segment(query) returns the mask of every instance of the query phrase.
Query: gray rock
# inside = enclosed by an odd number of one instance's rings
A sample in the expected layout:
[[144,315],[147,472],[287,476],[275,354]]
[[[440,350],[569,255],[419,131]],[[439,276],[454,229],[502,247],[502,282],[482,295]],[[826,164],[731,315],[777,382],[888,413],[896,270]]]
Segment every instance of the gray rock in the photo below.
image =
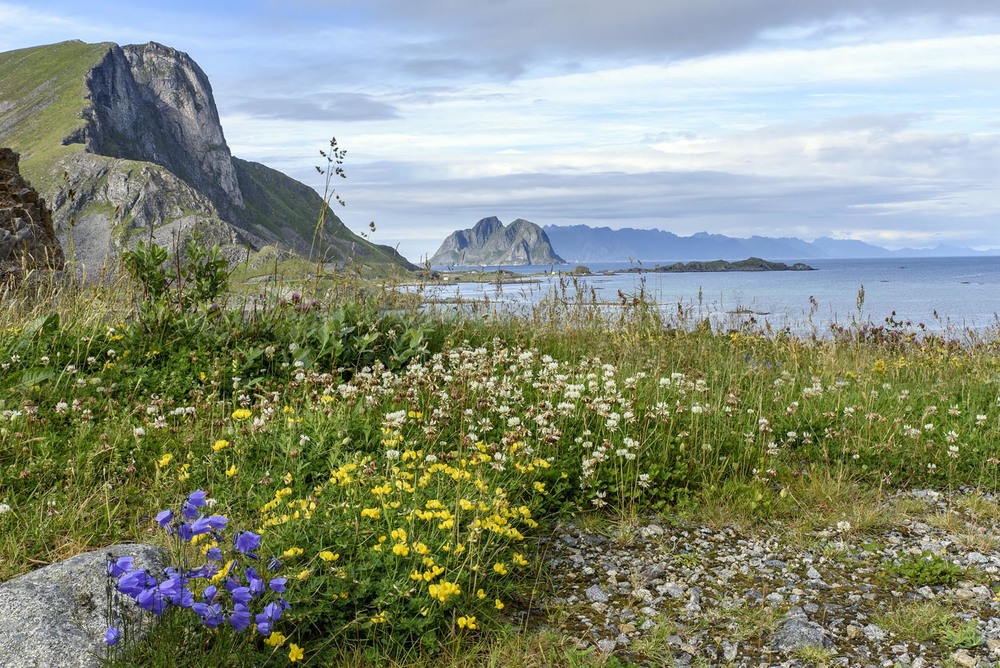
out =
[[617,644],[616,640],[612,639],[605,638],[598,641],[597,645],[600,651],[605,654],[609,654],[613,652],[616,648]]
[[597,603],[605,603],[609,600],[608,596],[600,585],[594,584],[585,591],[587,598],[591,601]]
[[828,637],[826,631],[818,624],[809,620],[801,609],[794,608],[788,611],[788,615],[779,625],[775,631],[771,646],[774,651],[790,652],[807,647],[829,647],[833,645]]
[[[129,555],[134,557],[136,567],[159,571],[165,563],[168,554],[162,548],[140,544],[125,544],[75,556],[0,584],[0,666],[7,668],[97,668],[105,651],[104,635],[108,625],[107,566],[109,555],[116,557]],[[123,603],[125,614],[137,622],[140,614],[132,602]],[[140,624],[133,624],[133,630],[141,632]]]

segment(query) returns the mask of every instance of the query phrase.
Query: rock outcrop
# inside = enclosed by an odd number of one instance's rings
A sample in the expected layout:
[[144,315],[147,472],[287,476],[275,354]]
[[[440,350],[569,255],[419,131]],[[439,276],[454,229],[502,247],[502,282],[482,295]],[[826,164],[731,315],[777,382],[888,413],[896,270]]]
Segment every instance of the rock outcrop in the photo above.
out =
[[[124,544],[75,556],[66,560],[0,583],[0,666],[7,668],[99,668],[106,651],[105,640],[109,611],[107,565],[109,557],[133,556],[135,567],[157,572],[166,564],[166,551],[162,548],[141,544]],[[121,596],[119,613],[128,616],[133,639],[141,636],[144,625],[138,622],[147,616],[127,597]]]
[[0,148],[0,281],[17,276],[22,270],[47,269],[61,269],[64,261],[62,250],[56,238],[51,213],[45,202],[21,175],[19,168],[19,154],[8,148]]
[[565,264],[564,260],[555,253],[546,234],[537,224],[519,218],[506,227],[497,217],[488,217],[479,221],[473,228],[454,232],[446,240],[430,260],[431,266],[451,266],[455,265],[472,266],[534,265]]
[[263,165],[236,160],[227,145],[208,78],[189,55],[156,43],[123,46],[75,41],[0,53],[0,142],[22,153],[22,169],[51,204],[55,232],[73,266],[95,277],[104,266],[115,267],[118,255],[141,239],[149,239],[173,249],[195,236],[208,245],[219,245],[227,257],[234,261],[271,246],[340,267],[351,262],[388,269],[416,269],[390,247],[374,244],[352,232],[330,211],[318,235],[316,228],[325,203],[315,190]]

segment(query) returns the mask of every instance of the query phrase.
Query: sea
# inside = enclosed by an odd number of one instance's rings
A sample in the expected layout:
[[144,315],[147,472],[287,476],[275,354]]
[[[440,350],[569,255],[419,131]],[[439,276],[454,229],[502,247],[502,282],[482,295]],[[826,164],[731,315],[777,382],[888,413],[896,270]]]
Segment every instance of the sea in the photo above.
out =
[[[425,295],[445,303],[471,301],[487,303],[510,311],[525,310],[552,300],[572,301],[578,298],[600,308],[614,309],[616,304],[639,297],[686,323],[710,321],[717,329],[756,325],[803,334],[830,332],[831,326],[888,325],[936,333],[994,333],[1000,331],[1000,256],[869,259],[815,259],[804,261],[815,271],[684,273],[606,273],[632,268],[650,268],[671,262],[587,263],[591,276],[571,276],[574,265],[501,267],[525,277],[526,283],[456,283],[428,289]],[[494,271],[498,268],[470,267],[466,268]],[[789,264],[797,260],[781,260]]]

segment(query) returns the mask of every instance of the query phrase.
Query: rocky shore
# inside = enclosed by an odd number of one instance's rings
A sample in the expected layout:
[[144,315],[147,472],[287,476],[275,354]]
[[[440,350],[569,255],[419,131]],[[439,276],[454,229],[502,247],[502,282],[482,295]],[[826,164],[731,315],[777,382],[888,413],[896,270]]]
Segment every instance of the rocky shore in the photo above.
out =
[[547,624],[584,647],[615,656],[631,665],[767,667],[818,666],[928,667],[933,666],[995,666],[1000,655],[1000,599],[995,593],[1000,571],[995,498],[982,495],[943,495],[926,489],[893,496],[865,527],[843,521],[792,535],[781,526],[744,528],[651,518],[602,532],[587,530],[572,522],[562,526],[546,542],[544,568],[552,593],[542,604]]

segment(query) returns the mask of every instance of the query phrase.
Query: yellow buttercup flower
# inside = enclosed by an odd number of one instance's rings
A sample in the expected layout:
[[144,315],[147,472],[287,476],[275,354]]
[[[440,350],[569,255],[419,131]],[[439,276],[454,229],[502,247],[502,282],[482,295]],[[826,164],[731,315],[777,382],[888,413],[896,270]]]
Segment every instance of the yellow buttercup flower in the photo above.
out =
[[287,638],[281,632],[274,631],[264,640],[264,644],[273,647],[279,647],[283,645]]
[[289,662],[296,662],[304,658],[304,651],[297,644],[293,643],[290,645],[289,658]]

